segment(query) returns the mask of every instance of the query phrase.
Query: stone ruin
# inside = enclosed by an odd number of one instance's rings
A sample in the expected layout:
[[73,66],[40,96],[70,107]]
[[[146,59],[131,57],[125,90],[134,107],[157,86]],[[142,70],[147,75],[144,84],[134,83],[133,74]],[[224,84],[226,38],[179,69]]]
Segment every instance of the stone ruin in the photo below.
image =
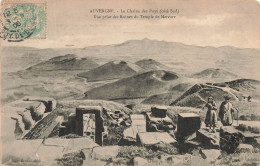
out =
[[[194,113],[179,113],[178,118],[177,127],[167,115],[167,107],[156,106],[151,107],[151,112],[147,112],[143,114],[130,114],[131,124],[124,130],[122,139],[119,143],[119,145],[148,145],[155,144],[159,142],[173,143],[177,142],[180,144],[180,148],[191,148],[214,149],[218,150],[224,148],[220,145],[230,140],[226,138],[225,139],[221,138],[223,134],[215,133],[210,133],[201,123],[200,116]],[[123,121],[119,118],[123,116],[120,111],[115,111],[113,112],[98,106],[80,106],[76,108],[76,113],[72,113],[68,118],[67,125],[60,127],[60,136],[65,135],[70,133],[74,133],[79,136],[88,137],[95,141],[95,142],[101,146],[103,145],[103,140],[105,129],[104,122],[102,114],[109,117],[112,121],[116,119],[115,127],[119,126]],[[224,134],[229,132],[220,132]],[[220,131],[218,127],[216,131]],[[231,138],[231,135],[226,137]],[[221,131],[225,131],[222,128]],[[240,144],[236,144],[237,147]]]
[[[44,146],[40,148],[39,153],[42,151],[43,156],[50,148],[49,145],[51,140],[53,144],[57,141],[60,145],[60,142],[71,142],[71,149],[74,150],[75,146],[79,146],[77,150],[81,148],[81,139],[86,144],[87,141],[93,145],[90,150],[94,159],[99,159],[108,156],[106,159],[112,156],[110,153],[104,152],[105,149],[112,149],[114,146],[116,153],[112,152],[115,158],[118,152],[119,147],[116,145],[100,147],[98,146],[103,146],[103,140],[105,131],[104,120],[102,116],[106,116],[111,122],[115,121],[115,123],[108,124],[118,128],[121,125],[125,127],[122,140],[118,145],[132,145],[148,147],[155,147],[161,143],[178,148],[178,154],[188,153],[193,154],[194,150],[198,150],[203,159],[215,160],[221,154],[220,150],[232,153],[239,149],[253,149],[253,147],[260,147],[260,134],[245,133],[238,130],[233,126],[228,126],[217,128],[217,133],[210,133],[205,126],[201,123],[200,116],[194,113],[179,113],[178,118],[177,127],[167,115],[167,107],[159,106],[155,106],[151,107],[151,111],[141,114],[126,114],[121,111],[111,111],[98,106],[80,106],[75,109],[75,113],[70,114],[67,121],[62,123],[64,124],[59,127],[59,136],[63,136],[72,133],[83,137],[79,138],[68,139],[60,138],[49,138],[43,141]],[[11,117],[19,123],[28,119],[22,119],[22,116],[18,115]],[[62,145],[52,150],[63,150],[68,148]],[[22,133],[25,131],[16,127],[16,133]],[[73,144],[77,140],[79,140],[77,145]],[[20,125],[19,127],[25,129],[25,126]],[[30,100],[24,100],[28,104]]]
[[147,131],[152,132],[172,132],[174,131],[176,127],[174,123],[172,121],[167,115],[166,113],[167,111],[167,107],[161,106],[155,106],[151,107],[151,112],[147,112],[146,115],[146,121]]
[[[77,119],[76,127],[76,131],[79,136],[83,136],[84,134],[88,132],[87,129],[91,128],[91,136],[94,136],[94,139],[97,144],[102,145],[103,143],[103,138],[102,134],[104,131],[104,125],[103,123],[104,121],[102,117],[102,108],[98,106],[78,106],[80,107],[76,108],[76,121]],[[91,116],[94,117],[94,120],[89,117]],[[90,116],[85,116],[87,115],[85,114],[90,114]],[[92,121],[92,124],[88,122]],[[86,117],[86,119],[83,118]],[[93,125],[94,123],[94,127]],[[86,126],[88,127],[85,127]],[[87,130],[84,130],[85,129]],[[95,130],[92,130],[93,129]]]
[[61,136],[66,135],[70,133],[74,133],[78,135],[79,136],[83,136],[88,137],[95,141],[97,144],[102,145],[103,143],[104,125],[104,120],[102,116],[103,108],[99,106],[80,106],[76,108],[76,113],[72,113],[68,118],[68,121],[64,123],[63,124],[60,128],[59,131],[59,136]]
[[201,128],[201,123],[200,116],[194,113],[179,113],[178,115],[177,130],[177,134],[181,136],[181,137],[185,137],[190,135],[194,133]]
[[130,118],[132,123],[130,127],[124,130],[123,137],[123,141],[121,141],[123,145],[135,145],[139,144],[144,145],[148,145],[160,142],[160,141],[169,143],[170,142],[175,142],[173,137],[172,136],[175,129],[176,128],[174,124],[171,119],[167,116],[167,107],[159,106],[154,106],[152,107],[151,108],[151,112],[147,112],[144,114],[134,114],[130,115]]
[[54,99],[45,97],[34,97],[28,96],[19,100],[9,103],[7,106],[3,107],[3,113],[9,112],[7,113],[10,115],[9,120],[13,120],[15,121],[15,125],[14,132],[16,138],[22,138],[28,131],[32,129],[37,122],[42,120],[48,113],[53,111],[56,107],[56,102]]

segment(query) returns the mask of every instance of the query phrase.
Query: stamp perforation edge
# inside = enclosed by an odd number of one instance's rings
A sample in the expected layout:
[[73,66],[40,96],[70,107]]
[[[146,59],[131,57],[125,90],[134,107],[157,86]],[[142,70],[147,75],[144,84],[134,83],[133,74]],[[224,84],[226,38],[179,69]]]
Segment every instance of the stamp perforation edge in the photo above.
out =
[[3,14],[4,10],[3,4],[8,3],[15,3],[13,4],[18,3],[40,3],[44,4],[44,12],[45,18],[44,31],[45,29],[44,33],[44,37],[34,37],[26,38],[26,40],[35,40],[46,39],[47,37],[47,18],[48,20],[47,15],[47,8],[48,4],[46,0],[27,0],[29,1],[23,0],[3,0],[1,3],[1,8],[0,6],[1,12],[1,17],[0,17],[2,21],[3,25],[4,23],[4,18]]

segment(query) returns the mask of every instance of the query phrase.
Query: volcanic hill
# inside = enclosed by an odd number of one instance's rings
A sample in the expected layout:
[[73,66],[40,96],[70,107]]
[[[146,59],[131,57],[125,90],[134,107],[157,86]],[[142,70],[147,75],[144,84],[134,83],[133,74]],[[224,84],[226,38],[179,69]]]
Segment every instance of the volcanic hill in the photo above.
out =
[[178,83],[179,77],[176,73],[171,72],[162,70],[158,70],[156,71],[151,71],[139,74],[129,77],[121,79],[115,82],[98,87],[90,90],[85,93],[85,98],[90,99],[106,99],[108,100],[127,99],[142,98],[150,96],[156,94],[168,91],[170,87],[172,87]]
[[42,70],[46,71],[57,70],[89,70],[94,68],[98,66],[98,64],[92,60],[91,59],[83,58],[77,58],[77,56],[73,54],[68,54],[64,56],[58,56],[34,65],[26,69],[29,70]]
[[87,72],[83,72],[78,74],[78,76],[88,79],[86,80],[90,82],[107,80],[115,79],[119,79],[135,75],[137,73],[142,70],[140,67],[134,64],[128,62],[122,61],[112,61],[93,69]]
[[147,71],[154,70],[160,70],[167,69],[167,66],[164,65],[159,62],[152,59],[142,59],[144,60],[137,61],[135,64],[139,66],[145,70]]

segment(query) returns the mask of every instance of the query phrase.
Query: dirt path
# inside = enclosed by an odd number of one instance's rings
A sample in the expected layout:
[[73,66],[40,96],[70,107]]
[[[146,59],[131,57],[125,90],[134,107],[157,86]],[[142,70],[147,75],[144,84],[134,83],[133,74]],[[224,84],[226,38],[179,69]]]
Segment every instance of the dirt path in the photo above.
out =
[[230,88],[226,87],[220,87],[212,85],[206,85],[213,88],[216,88],[228,93],[228,94],[232,95],[235,100],[238,101],[239,101],[238,97],[234,94],[232,93]]

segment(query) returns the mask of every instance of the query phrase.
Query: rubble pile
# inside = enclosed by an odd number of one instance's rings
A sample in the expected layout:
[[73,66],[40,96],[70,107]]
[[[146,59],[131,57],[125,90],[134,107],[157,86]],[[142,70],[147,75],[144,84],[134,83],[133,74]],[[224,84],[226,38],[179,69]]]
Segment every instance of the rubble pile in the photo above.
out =
[[168,132],[173,133],[176,127],[174,123],[172,121],[167,115],[166,113],[167,111],[167,107],[161,106],[155,106],[151,107],[151,112],[147,112],[146,115],[146,121],[147,131],[152,132]]
[[59,136],[65,137],[71,134],[74,134],[80,136],[85,136],[89,137],[94,140],[99,139],[100,146],[104,142],[105,145],[112,145],[117,144],[122,137],[124,129],[131,125],[130,115],[124,110],[109,110],[111,109],[95,106],[80,106],[75,110],[83,112],[78,114],[76,113],[71,113],[69,116],[67,121],[62,123],[62,125],[59,130]]
[[25,97],[21,99],[10,103],[6,106],[3,109],[4,112],[10,112],[10,119],[15,121],[15,131],[14,133],[16,138],[22,138],[28,133],[39,123],[51,112],[56,109],[56,102],[54,99],[45,97]]
[[[248,147],[245,149],[250,149],[251,145],[255,148],[260,148],[260,134],[258,133],[251,132],[247,131],[241,131],[237,129],[233,126],[222,126],[220,130],[220,149],[227,152],[228,153],[233,153],[240,149],[244,149],[244,147]],[[244,145],[245,143],[246,145],[246,146]]]
[[104,115],[106,115],[109,122],[109,126],[112,127],[117,127],[121,126],[128,127],[131,125],[130,115],[125,111],[121,110],[117,110],[113,111],[107,108],[104,108],[103,111]]
[[[196,161],[207,164],[216,162],[223,154],[222,152],[231,153],[249,153],[260,147],[260,134],[255,127],[241,126],[236,127],[232,126],[226,126],[216,127],[216,131],[212,131],[201,124],[200,116],[194,113],[179,113],[177,125],[167,116],[167,107],[161,106],[153,106],[150,111],[137,114],[133,114],[124,109],[118,110],[119,109],[112,110],[98,106],[78,106],[68,117],[66,122],[62,116],[57,116],[57,112],[53,111],[45,116],[37,122],[35,119],[41,117],[41,109],[45,115],[46,109],[46,101],[38,110],[34,108],[28,111],[12,117],[16,124],[23,122],[24,126],[18,125],[15,131],[18,135],[22,135],[24,129],[31,130],[22,138],[29,139],[43,139],[36,147],[32,147],[40,155],[39,160],[44,161],[49,159],[58,161],[58,163],[70,162],[86,165],[90,164],[97,165],[111,165],[115,164],[122,165],[142,165],[157,164],[166,165],[183,164],[184,160],[188,163],[189,160]],[[58,127],[58,135],[63,138],[49,138],[53,130]],[[48,151],[56,154],[52,155]],[[34,116],[31,116],[32,111]]]
[[228,127],[230,126],[226,127],[222,127],[220,130],[220,149],[227,152],[228,153],[234,153],[236,149],[239,145],[241,143],[245,141],[245,139],[243,135],[232,127]]

